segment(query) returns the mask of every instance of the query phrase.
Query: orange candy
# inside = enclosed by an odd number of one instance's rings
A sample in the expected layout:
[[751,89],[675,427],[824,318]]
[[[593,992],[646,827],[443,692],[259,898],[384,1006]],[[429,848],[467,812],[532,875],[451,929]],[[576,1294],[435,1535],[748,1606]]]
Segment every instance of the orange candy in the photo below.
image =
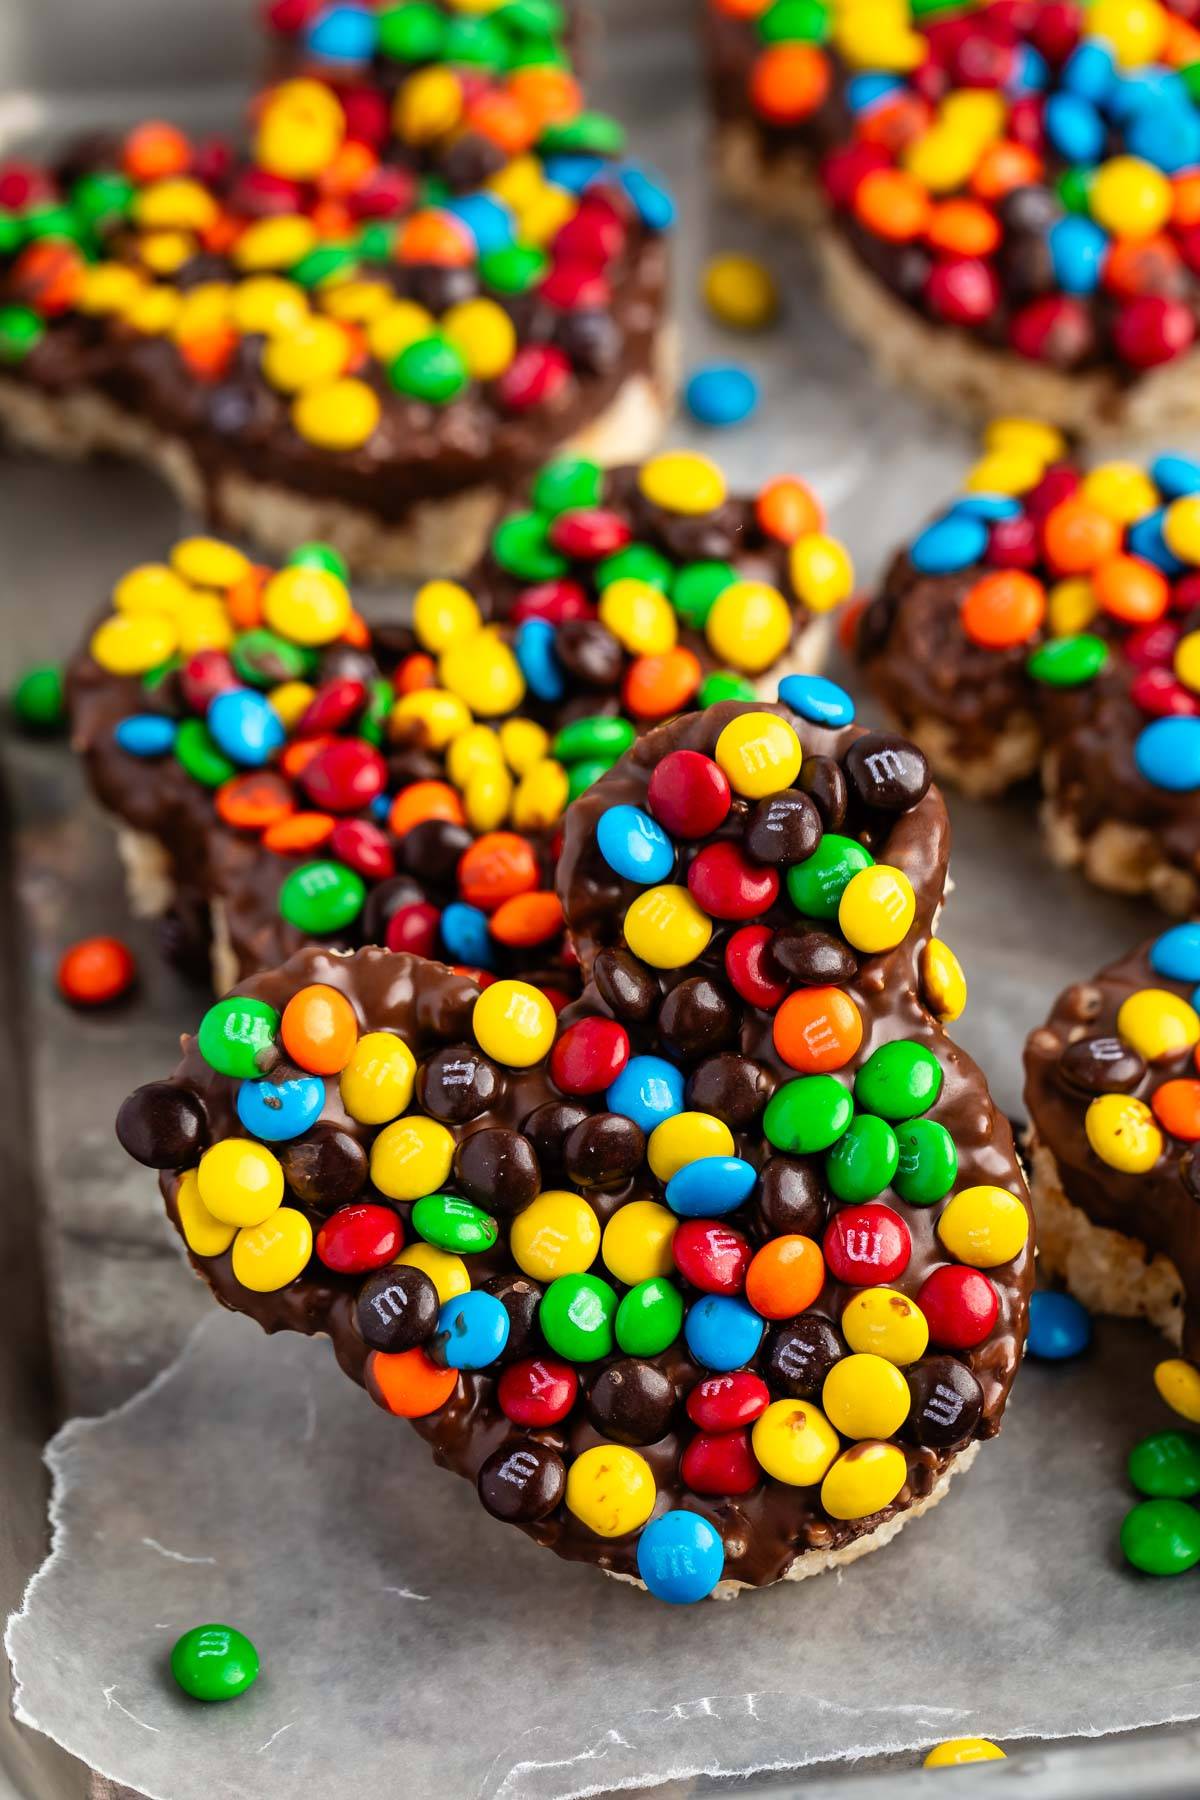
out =
[[727,16],[735,18],[748,19],[756,18],[766,11],[772,0],[714,0],[716,9]]
[[403,225],[397,239],[396,252],[398,260],[408,263],[428,263],[440,266],[466,266],[474,261],[475,253],[473,241],[463,226],[450,214],[428,209],[413,213]]
[[346,623],[338,641],[356,648],[368,648],[370,644],[370,627],[360,613],[353,611],[348,616]]
[[526,117],[534,121],[540,129],[547,125],[569,121],[577,116],[582,106],[582,97],[578,83],[568,71],[548,65],[520,68],[509,77],[508,88]]
[[1018,646],[1028,641],[1041,626],[1045,614],[1046,600],[1044,586],[1034,577],[1020,570],[998,570],[980,578],[969,591],[962,605],[960,617],[964,633],[973,643],[989,649],[1002,649]]
[[229,326],[218,326],[209,331],[198,333],[179,342],[177,346],[180,356],[197,380],[214,382],[221,379],[228,369],[238,345],[238,334]]
[[515,94],[486,89],[468,104],[465,119],[467,128],[488,138],[511,156],[517,156],[532,147],[540,132],[537,117],[527,111]]
[[125,172],[137,182],[149,182],[185,172],[191,164],[191,148],[185,135],[171,124],[155,121],[147,121],[135,127],[125,140],[122,156]]
[[356,139],[346,139],[338,149],[329,163],[317,178],[317,186],[322,194],[329,197],[342,197],[352,194],[366,183],[378,165],[378,158],[368,144]]
[[326,735],[305,739],[295,739],[286,744],[279,757],[279,767],[291,780],[298,780],[310,762],[334,741],[330,735]]
[[400,837],[417,824],[430,820],[440,820],[461,825],[467,822],[459,793],[449,784],[434,780],[416,781],[396,795],[390,810],[388,824],[394,836]]
[[329,839],[334,829],[335,821],[331,815],[315,812],[297,812],[267,827],[261,839],[265,848],[277,854],[302,854],[316,849]]
[[1116,555],[1121,548],[1122,526],[1118,521],[1102,512],[1079,495],[1071,495],[1052,509],[1043,523],[1043,538],[1046,555],[1057,574],[1087,574],[1105,560]]
[[336,989],[324,984],[312,984],[295,993],[284,1009],[280,1027],[282,1042],[290,1057],[304,1069],[312,1073],[325,1075],[339,1073],[349,1061],[358,1039],[357,1017],[348,999]]
[[830,65],[822,50],[804,42],[774,44],[758,57],[750,76],[749,93],[754,109],[763,117],[776,124],[793,124],[807,117],[819,107],[830,89]]
[[1035,151],[1017,142],[1002,140],[986,147],[977,163],[970,184],[974,193],[982,199],[992,201],[999,199],[1014,189],[1039,183],[1044,171],[1043,160]]
[[405,1418],[419,1418],[434,1412],[448,1401],[456,1389],[458,1378],[457,1370],[442,1368],[434,1363],[421,1346],[399,1353],[373,1352],[367,1360],[367,1385],[390,1413]]
[[561,904],[553,892],[539,891],[517,896],[504,902],[491,917],[489,923],[492,936],[499,942],[511,947],[529,947],[548,942],[560,933],[564,924]]
[[215,795],[215,808],[219,817],[226,823],[236,828],[261,831],[294,814],[295,802],[288,785],[273,773],[255,771],[233,777],[221,785]]
[[697,655],[685,646],[677,646],[665,653],[638,657],[630,666],[623,683],[622,701],[627,711],[640,718],[661,719],[685,709],[700,686],[703,672]]
[[1158,1121],[1168,1133],[1177,1138],[1189,1141],[1200,1141],[1200,1081],[1193,1079],[1175,1079],[1165,1083],[1152,1095],[1151,1106]]
[[435,686],[437,682],[436,665],[432,656],[418,652],[407,656],[397,670],[393,678],[393,688],[398,697]]
[[927,131],[932,121],[932,109],[923,98],[915,94],[898,93],[861,115],[858,125],[858,137],[861,142],[883,147],[893,158],[898,158],[904,149]]
[[1141,625],[1155,622],[1166,613],[1169,602],[1169,584],[1164,574],[1151,564],[1137,557],[1121,554],[1109,558],[1093,570],[1091,578],[1093,591],[1100,606],[1107,614],[1130,624]]
[[539,876],[536,856],[528,840],[512,832],[494,831],[482,834],[462,855],[458,869],[458,882],[462,899],[486,912],[493,911],[504,902],[537,889]]
[[767,536],[790,545],[803,535],[821,530],[824,522],[823,508],[807,484],[795,477],[779,477],[767,483],[760,492],[755,503],[755,513],[758,524]]
[[825,1265],[821,1250],[813,1240],[803,1235],[795,1234],[771,1239],[755,1254],[747,1271],[744,1297],[757,1313],[768,1319],[790,1318],[804,1311],[818,1298],[825,1281]]
[[797,990],[786,998],[774,1016],[773,1033],[776,1049],[789,1066],[805,1074],[828,1073],[844,1068],[861,1044],[863,1032],[862,1018],[855,1003],[843,990],[832,986]]
[[1105,291],[1122,298],[1135,298],[1144,294],[1170,293],[1181,262],[1179,252],[1169,237],[1161,235],[1140,241],[1115,239],[1111,244],[1105,260],[1102,279]]
[[915,178],[901,170],[883,168],[870,171],[859,183],[854,194],[854,211],[866,227],[878,236],[897,242],[909,241],[922,235],[927,229],[932,208],[928,192]]
[[43,316],[54,316],[65,312],[73,306],[83,284],[86,266],[82,256],[73,244],[60,240],[46,239],[30,243],[19,255],[11,270],[9,282],[12,297],[23,301]]
[[984,206],[965,198],[955,198],[942,202],[933,208],[926,235],[931,246],[949,254],[974,257],[988,255],[997,247],[1001,236],[999,223],[994,213]]
[[132,986],[136,976],[136,966],[132,953],[120,940],[109,936],[95,936],[77,942],[64,953],[59,963],[57,979],[60,992],[72,1005],[87,1007],[107,1004],[119,998]]
[[265,566],[255,565],[248,570],[226,591],[225,602],[231,622],[240,633],[258,627],[262,620],[262,593],[273,572]]

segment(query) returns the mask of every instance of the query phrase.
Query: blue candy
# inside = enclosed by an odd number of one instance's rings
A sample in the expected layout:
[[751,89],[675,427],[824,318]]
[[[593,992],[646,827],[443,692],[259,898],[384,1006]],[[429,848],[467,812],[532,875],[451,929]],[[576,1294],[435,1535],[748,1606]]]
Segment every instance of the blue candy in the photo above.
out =
[[674,1065],[659,1057],[643,1055],[632,1058],[606,1092],[606,1109],[634,1120],[644,1132],[649,1133],[659,1124],[683,1110],[684,1098],[684,1080],[682,1074]]
[[851,696],[839,685],[824,676],[795,674],[786,677],[779,683],[778,700],[801,717],[813,723],[835,728],[854,722],[855,705]]
[[607,173],[609,166],[602,158],[582,153],[560,153],[545,157],[543,171],[546,182],[575,194],[580,194],[593,181]]
[[1092,1339],[1092,1321],[1086,1309],[1070,1294],[1040,1289],[1030,1297],[1027,1348],[1030,1355],[1040,1360],[1061,1361],[1075,1357],[1087,1349]]
[[692,1359],[703,1368],[724,1373],[742,1367],[750,1361],[758,1350],[764,1328],[764,1320],[743,1300],[729,1295],[705,1295],[694,1303],[685,1320],[684,1336]]
[[621,168],[617,175],[618,183],[635,208],[641,220],[653,232],[663,232],[671,228],[676,218],[675,203],[665,188],[643,168],[636,164],[630,163]]
[[440,930],[443,948],[448,958],[471,967],[489,969],[493,966],[493,945],[486,914],[477,907],[461,901],[453,901],[443,909],[440,920]]
[[464,223],[473,237],[480,256],[506,248],[514,241],[515,234],[512,214],[505,204],[493,196],[483,193],[477,193],[443,200],[439,209],[450,213]]
[[668,1206],[679,1215],[686,1217],[720,1216],[731,1211],[748,1199],[757,1179],[757,1173],[753,1165],[735,1156],[713,1156],[700,1158],[683,1166],[667,1183],[665,1195]]
[[1051,95],[1044,105],[1044,119],[1047,136],[1063,158],[1072,163],[1092,164],[1100,157],[1105,141],[1105,127],[1102,118],[1090,100],[1077,93],[1060,91]]
[[238,687],[223,691],[212,700],[207,713],[208,729],[217,746],[230,760],[243,767],[262,767],[285,742],[286,732],[281,719],[265,696],[249,688]]
[[136,757],[149,758],[161,756],[172,748],[177,734],[177,727],[174,721],[160,714],[129,715],[119,722],[114,733],[115,742],[123,751]]
[[900,77],[883,72],[869,72],[853,76],[847,84],[845,96],[851,112],[857,114],[870,110],[903,89],[904,83]]
[[669,837],[651,816],[636,806],[620,805],[607,809],[601,816],[597,827],[596,840],[601,853],[611,869],[624,879],[648,885],[658,884],[668,880],[675,867],[674,847]]
[[1163,532],[1164,509],[1160,508],[1136,521],[1127,531],[1126,552],[1150,562],[1173,578],[1183,573],[1188,566],[1167,547]]
[[950,510],[954,516],[965,516],[992,522],[1007,520],[1019,516],[1023,510],[1020,501],[1008,495],[976,492],[958,496]]
[[699,423],[716,427],[735,425],[747,419],[757,408],[759,401],[758,383],[747,370],[736,365],[711,365],[697,370],[687,381],[684,398],[688,409]]
[[1108,235],[1091,220],[1080,215],[1070,215],[1052,225],[1048,234],[1048,243],[1055,274],[1061,289],[1067,293],[1086,294],[1095,291],[1099,283],[1109,243]]
[[555,629],[547,620],[530,619],[523,622],[518,628],[514,643],[516,657],[529,688],[540,700],[559,701],[565,693],[565,677],[555,649]]
[[306,35],[307,48],[312,55],[326,61],[357,63],[369,61],[375,51],[377,36],[377,15],[373,10],[351,5],[336,5],[319,14],[309,26]]
[[1134,760],[1139,773],[1153,785],[1170,792],[1185,793],[1200,790],[1200,717],[1163,717],[1155,720],[1141,732],[1135,743]]
[[652,1519],[643,1530],[637,1545],[638,1571],[647,1588],[655,1597],[672,1604],[691,1604],[708,1597],[721,1579],[724,1569],[724,1548],[721,1536],[710,1522],[699,1514],[686,1510],[672,1510]]
[[470,1370],[488,1367],[502,1354],[509,1336],[510,1322],[507,1310],[497,1297],[478,1288],[457,1296],[446,1302],[439,1311],[437,1330],[432,1346],[447,1367]]
[[912,563],[917,572],[933,574],[954,572],[970,566],[982,556],[988,540],[988,531],[983,521],[957,511],[953,511],[925,529],[912,544],[909,554]]
[[1107,43],[1101,39],[1091,38],[1083,41],[1069,57],[1061,72],[1060,85],[1072,93],[1083,97],[1103,107],[1116,83],[1116,64],[1115,53]]
[[1172,980],[1191,983],[1200,983],[1200,922],[1190,922],[1173,926],[1156,939],[1149,953],[1150,967],[1159,975]]
[[1191,102],[1185,85],[1175,72],[1162,66],[1148,65],[1141,68],[1123,72],[1108,99],[1107,107],[1110,117],[1119,123],[1126,123],[1145,110],[1168,106],[1190,108]]
[[1032,44],[1026,43],[1018,46],[1016,67],[1007,85],[1007,91],[1014,96],[1034,92],[1044,91],[1051,81],[1048,62]]
[[1162,495],[1169,499],[1200,493],[1200,462],[1177,452],[1167,452],[1154,459],[1150,466],[1150,476]]
[[319,1118],[325,1101],[325,1088],[323,1080],[310,1076],[301,1076],[276,1084],[268,1080],[244,1080],[238,1091],[236,1104],[239,1120],[250,1134],[267,1142],[284,1142],[300,1136]]
[[390,813],[393,801],[393,796],[386,792],[374,797],[370,804],[370,810],[374,818],[381,822],[386,821]]
[[1169,175],[1193,168],[1200,159],[1200,120],[1190,106],[1167,102],[1143,108],[1137,113],[1128,128],[1126,141],[1129,152],[1144,159]]

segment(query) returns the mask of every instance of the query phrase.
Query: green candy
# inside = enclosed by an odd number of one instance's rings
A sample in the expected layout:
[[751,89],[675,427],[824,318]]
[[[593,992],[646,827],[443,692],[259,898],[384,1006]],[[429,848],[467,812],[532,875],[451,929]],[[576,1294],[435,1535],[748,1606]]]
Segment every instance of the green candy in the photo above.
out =
[[1200,1494],[1200,1435],[1177,1429],[1168,1429],[1151,1435],[1140,1441],[1130,1453],[1127,1466],[1131,1482],[1140,1493],[1152,1498],[1183,1500]]
[[205,1061],[221,1075],[240,1080],[256,1079],[262,1075],[266,1058],[272,1050],[280,1027],[280,1014],[265,1002],[254,998],[233,995],[214,1004],[204,1015],[197,1036],[197,1046]]
[[679,1336],[683,1325],[684,1308],[682,1296],[670,1280],[660,1277],[652,1277],[637,1284],[626,1293],[618,1306],[615,1319],[615,1333],[618,1346],[625,1354],[648,1357],[663,1353]]
[[1181,67],[1177,72],[1186,87],[1189,96],[1193,102],[1200,102],[1200,61],[1195,61]]
[[259,1657],[253,1643],[240,1632],[226,1625],[216,1623],[196,1627],[183,1634],[173,1646],[170,1658],[171,1673],[180,1687],[193,1698],[205,1702],[217,1702],[236,1698],[254,1684],[259,1674]]
[[507,68],[508,48],[505,32],[486,16],[474,17],[467,16],[448,19],[441,59],[448,63],[497,69]]
[[563,728],[553,740],[552,755],[563,764],[571,764],[588,758],[601,758],[613,761],[631,747],[636,737],[636,730],[630,722],[622,718],[598,716],[578,720]]
[[29,668],[18,680],[10,695],[10,707],[15,720],[22,729],[31,732],[58,732],[66,722],[66,708],[63,675],[58,665],[46,664]]
[[305,648],[264,627],[257,627],[238,636],[231,650],[231,660],[238,677],[249,685],[270,688],[288,680],[301,679],[311,671],[315,658]]
[[604,558],[596,565],[595,576],[596,586],[601,592],[615,581],[623,579],[632,579],[644,582],[665,594],[669,593],[675,574],[675,567],[666,557],[650,546],[636,543],[628,545]]
[[447,20],[437,6],[417,0],[410,3],[387,8],[378,15],[377,47],[381,55],[404,62],[432,62],[441,60]]
[[539,1305],[538,1316],[540,1328],[549,1348],[570,1361],[593,1362],[611,1354],[613,1346],[613,1324],[618,1302],[615,1291],[604,1279],[587,1274],[573,1274],[560,1277],[550,1283]]
[[382,221],[375,221],[364,227],[355,241],[355,248],[359,259],[368,262],[390,262],[394,256],[397,228]]
[[35,348],[44,334],[45,327],[38,314],[30,308],[19,305],[0,306],[0,364],[15,365],[23,361]]
[[537,510],[554,518],[564,512],[597,507],[601,500],[604,476],[599,465],[587,459],[563,457],[547,463],[539,470],[532,487],[532,503]]
[[837,915],[842,895],[853,876],[875,863],[872,854],[855,840],[832,833],[826,833],[812,856],[788,869],[786,878],[789,895],[798,911],[806,916],[821,919],[834,919]]
[[366,885],[357,873],[339,862],[331,860],[318,860],[303,865],[291,872],[284,881],[279,896],[279,911],[284,920],[300,931],[310,935],[322,935],[343,930],[359,916],[366,899]]
[[618,156],[625,147],[626,135],[623,127],[612,116],[584,110],[569,120],[547,126],[539,140],[539,149],[546,153],[581,153],[605,156]]
[[824,0],[778,0],[759,18],[757,27],[760,40],[767,44],[801,41],[824,43],[828,39],[830,28],[828,8]]
[[611,761],[603,759],[590,759],[573,765],[568,772],[568,801],[576,799],[613,766]]
[[1126,1516],[1120,1529],[1120,1546],[1128,1562],[1143,1573],[1158,1576],[1170,1576],[1184,1573],[1200,1561],[1200,1512],[1178,1498],[1155,1498],[1140,1502]]
[[698,695],[698,706],[703,708],[726,701],[748,701],[756,698],[754,688],[748,680],[729,671],[719,671],[708,675],[701,684]]
[[482,283],[499,294],[512,295],[526,292],[540,281],[548,266],[548,256],[532,245],[511,245],[488,252],[479,261],[479,272]]
[[397,391],[434,405],[446,404],[464,390],[470,380],[466,360],[456,346],[440,335],[431,335],[409,344],[389,365],[389,378]]
[[687,625],[699,630],[703,628],[714,604],[721,593],[739,579],[736,570],[727,562],[711,560],[692,563],[680,569],[675,579],[671,593],[672,603]]
[[958,1168],[957,1151],[952,1137],[945,1127],[936,1121],[918,1118],[900,1126],[896,1134],[899,1150],[899,1164],[893,1183],[896,1192],[905,1202],[915,1205],[931,1205],[944,1198],[954,1185]]
[[78,244],[87,233],[86,223],[77,218],[71,207],[64,205],[47,205],[31,209],[23,214],[22,219],[26,239],[32,240],[61,239]]
[[895,1132],[884,1120],[870,1114],[859,1114],[829,1152],[825,1166],[827,1183],[839,1201],[860,1202],[874,1199],[890,1185],[898,1167],[899,1149]]
[[872,1053],[858,1071],[854,1084],[854,1100],[858,1106],[891,1121],[909,1120],[924,1112],[937,1100],[942,1084],[942,1070],[936,1056],[922,1045],[908,1040],[900,1040],[882,1046]]
[[1090,212],[1089,199],[1092,171],[1083,167],[1073,167],[1064,171],[1056,183],[1059,200],[1070,213],[1086,215]]
[[349,581],[349,568],[343,556],[333,546],[319,542],[309,542],[299,546],[287,557],[286,566],[316,568],[331,573],[344,582]]
[[495,18],[508,29],[527,36],[554,38],[562,34],[565,28],[564,10],[557,0],[508,0],[508,3],[498,9]]
[[178,760],[192,778],[204,786],[218,787],[237,773],[235,764],[220,751],[203,720],[194,718],[184,720],[180,725],[175,738],[174,752]]
[[511,72],[521,68],[552,66],[569,70],[571,66],[569,58],[564,49],[548,39],[532,39],[526,42],[520,42],[509,48],[508,67]]
[[411,1225],[424,1240],[443,1250],[464,1254],[478,1253],[491,1249],[497,1241],[499,1228],[495,1219],[480,1208],[462,1199],[442,1194],[433,1194],[418,1200],[412,1208]]
[[351,244],[330,244],[317,247],[306,254],[288,271],[290,278],[303,287],[311,288],[335,274],[348,272],[356,263],[358,259],[356,248]]
[[449,184],[443,176],[433,173],[427,173],[418,179],[418,206],[423,207],[437,207],[450,198],[451,192]]
[[19,214],[0,210],[0,255],[7,256],[14,254],[23,241],[24,231]]
[[537,581],[554,579],[566,573],[569,566],[567,559],[554,550],[549,541],[549,522],[541,513],[527,511],[512,513],[499,524],[493,534],[491,548],[494,559],[506,572],[524,580]]
[[854,1103],[848,1090],[831,1075],[819,1074],[797,1078],[779,1088],[768,1104],[763,1117],[764,1134],[773,1147],[791,1154],[811,1154],[829,1149],[847,1131],[854,1113]]
[[1055,687],[1065,688],[1079,686],[1093,680],[1105,667],[1109,659],[1108,647],[1102,638],[1092,633],[1082,633],[1049,640],[1032,653],[1026,663],[1027,672],[1034,679]]
[[83,176],[71,186],[70,199],[73,210],[91,225],[110,224],[127,216],[131,208],[136,189],[132,179],[113,171],[98,171]]

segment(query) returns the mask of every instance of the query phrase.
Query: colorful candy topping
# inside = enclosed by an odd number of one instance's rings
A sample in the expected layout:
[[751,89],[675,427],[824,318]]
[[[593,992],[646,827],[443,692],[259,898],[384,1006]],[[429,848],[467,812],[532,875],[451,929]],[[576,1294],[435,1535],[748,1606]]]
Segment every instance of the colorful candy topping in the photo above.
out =
[[64,729],[67,720],[63,673],[58,665],[46,664],[28,668],[12,688],[9,703],[12,718],[19,729],[29,733],[57,733]]
[[1005,1759],[1006,1753],[990,1740],[976,1737],[964,1737],[944,1741],[934,1746],[926,1755],[923,1766],[927,1768],[954,1767]]
[[171,1673],[181,1689],[195,1699],[210,1702],[233,1699],[248,1690],[258,1678],[260,1670],[258,1653],[250,1640],[234,1628],[221,1624],[210,1624],[195,1627],[183,1634],[174,1644],[170,1658]]

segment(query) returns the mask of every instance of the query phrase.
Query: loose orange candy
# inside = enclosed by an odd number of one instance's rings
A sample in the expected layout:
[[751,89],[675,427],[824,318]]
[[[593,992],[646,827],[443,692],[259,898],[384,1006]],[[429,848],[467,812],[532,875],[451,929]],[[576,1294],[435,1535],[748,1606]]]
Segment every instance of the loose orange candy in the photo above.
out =
[[561,904],[553,892],[539,891],[517,896],[504,902],[492,916],[489,922],[492,935],[498,941],[510,947],[529,947],[548,942],[561,932],[564,922]]
[[982,577],[972,586],[963,603],[960,616],[964,633],[972,642],[989,649],[1010,648],[1027,642],[1038,630],[1045,616],[1046,599],[1043,584],[1023,570],[997,570]]
[[995,213],[984,206],[965,198],[955,198],[944,201],[933,208],[926,235],[931,246],[949,254],[975,257],[989,255],[999,244],[1001,233]]
[[[1104,262],[1102,284],[1106,291],[1118,297],[1132,299],[1145,294],[1167,294],[1171,292],[1181,263],[1180,255],[1170,238],[1161,235],[1139,241],[1113,239]],[[1200,204],[1200,177],[1197,177],[1197,199]],[[1200,222],[1199,209],[1196,222]]]
[[157,121],[147,121],[135,127],[125,140],[122,157],[125,172],[137,182],[148,182],[184,172],[191,164],[191,148],[185,135],[173,125]]
[[508,82],[509,91],[517,101],[526,117],[534,121],[539,130],[547,125],[566,122],[576,117],[582,106],[582,97],[578,82],[568,71],[549,65],[536,65],[514,71]]
[[192,374],[197,380],[213,382],[221,379],[228,369],[238,345],[238,334],[229,326],[218,326],[207,331],[194,334],[180,341],[177,346],[178,352]]
[[1138,557],[1122,554],[1107,558],[1092,571],[1091,581],[1093,592],[1101,608],[1110,615],[1129,624],[1149,624],[1161,618],[1167,610],[1169,602],[1169,584],[1162,571]]
[[60,240],[46,239],[30,243],[18,256],[10,272],[9,283],[12,297],[22,300],[42,315],[47,317],[64,313],[74,305],[85,278],[86,263],[73,244]]
[[458,793],[450,784],[434,780],[422,780],[414,783],[397,794],[390,809],[388,823],[393,836],[400,837],[417,824],[431,820],[439,820],[461,825],[466,824],[465,811]]
[[458,882],[462,899],[486,912],[492,911],[511,898],[530,892],[538,886],[538,868],[536,856],[528,840],[512,832],[495,831],[482,834],[464,853],[458,866]]
[[465,123],[469,129],[479,133],[499,146],[512,158],[533,147],[539,133],[538,119],[525,109],[517,96],[510,93],[484,90],[467,106]]
[[1056,572],[1066,574],[1088,573],[1121,549],[1122,525],[1077,494],[1062,501],[1050,511],[1043,524],[1043,540],[1047,558]]
[[665,653],[638,657],[630,666],[623,683],[622,700],[627,711],[640,718],[661,719],[685,709],[699,688],[702,678],[702,668],[696,654],[684,646],[677,646]]
[[397,670],[393,678],[393,688],[398,697],[437,686],[437,672],[434,658],[425,653],[416,652],[406,657]]
[[825,1281],[825,1262],[819,1246],[807,1236],[792,1234],[769,1240],[754,1256],[746,1273],[745,1299],[761,1316],[771,1319],[790,1318],[804,1311],[818,1298]]
[[428,263],[440,266],[465,266],[473,262],[475,254],[473,242],[468,233],[452,215],[429,209],[413,213],[401,228],[396,247],[398,260],[408,263]]
[[295,802],[288,784],[272,773],[255,771],[236,776],[225,782],[216,792],[215,807],[219,817],[227,824],[240,829],[263,831],[268,827],[290,816],[295,810]]
[[927,190],[913,177],[902,170],[882,168],[870,171],[859,183],[854,194],[854,210],[864,225],[876,235],[895,242],[911,241],[926,232],[932,208]]
[[230,620],[240,633],[259,627],[262,620],[262,593],[273,572],[262,565],[254,565],[238,578],[226,592],[225,601]]
[[1188,1141],[1200,1141],[1200,1081],[1193,1079],[1175,1079],[1165,1083],[1152,1095],[1151,1106],[1158,1121],[1168,1133],[1177,1138]]
[[95,936],[77,942],[64,953],[58,966],[58,985],[62,996],[73,1005],[87,1007],[107,1004],[119,998],[132,986],[136,976],[136,966],[132,953],[120,940],[107,936]]
[[315,1074],[338,1074],[349,1061],[358,1040],[357,1016],[348,999],[336,989],[325,984],[312,984],[296,992],[284,1009],[280,1027],[282,1042],[290,1057],[303,1068]]
[[749,91],[753,107],[763,117],[777,124],[793,124],[807,117],[821,105],[830,88],[830,70],[827,58],[818,47],[802,42],[774,44],[759,56],[751,73]]
[[798,990],[786,998],[774,1016],[773,1033],[776,1050],[790,1066],[806,1074],[833,1072],[846,1066],[861,1044],[863,1033],[862,1016],[852,998],[841,989],[832,986]]
[[440,1368],[421,1346],[399,1353],[373,1352],[368,1359],[367,1368],[368,1385],[388,1411],[399,1417],[418,1418],[438,1410],[454,1393],[458,1380],[457,1370]]
[[266,849],[279,854],[300,854],[312,851],[327,841],[334,831],[335,821],[331,815],[309,811],[295,813],[268,826],[263,835],[263,844]]
[[993,201],[1020,187],[1039,184],[1044,171],[1043,160],[1035,151],[1017,142],[1002,140],[985,148],[976,165],[970,183],[973,192],[982,199]]
[[802,536],[822,529],[824,522],[823,508],[806,483],[794,477],[779,477],[767,483],[760,492],[755,503],[755,513],[758,524],[767,536],[789,545]]

